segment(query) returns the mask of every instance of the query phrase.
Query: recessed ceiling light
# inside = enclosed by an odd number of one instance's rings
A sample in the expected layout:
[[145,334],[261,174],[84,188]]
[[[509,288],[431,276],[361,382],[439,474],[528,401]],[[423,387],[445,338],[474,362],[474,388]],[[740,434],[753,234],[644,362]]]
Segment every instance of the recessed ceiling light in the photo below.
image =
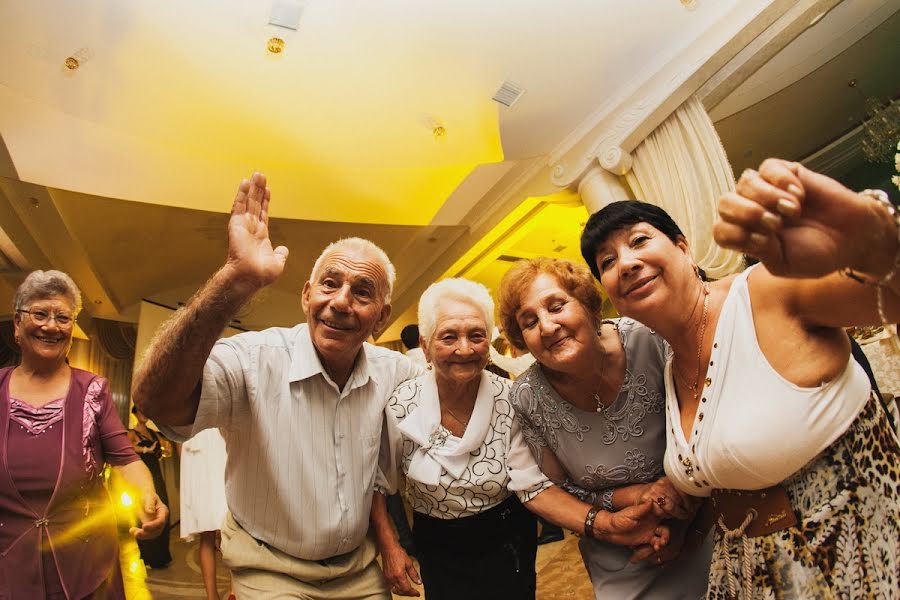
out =
[[276,37],[272,37],[267,41],[266,46],[267,51],[271,54],[276,55],[281,54],[283,51],[285,46],[285,42],[282,38]]
[[66,69],[73,71],[79,69],[80,63],[77,58],[72,56],[68,56],[64,61],[64,65]]
[[430,131],[431,131],[435,140],[441,140],[446,136],[447,130],[443,122],[439,117],[432,115],[423,115],[421,118],[421,123]]
[[686,8],[690,10],[694,10],[696,8],[697,4],[697,0],[680,0],[681,4]]

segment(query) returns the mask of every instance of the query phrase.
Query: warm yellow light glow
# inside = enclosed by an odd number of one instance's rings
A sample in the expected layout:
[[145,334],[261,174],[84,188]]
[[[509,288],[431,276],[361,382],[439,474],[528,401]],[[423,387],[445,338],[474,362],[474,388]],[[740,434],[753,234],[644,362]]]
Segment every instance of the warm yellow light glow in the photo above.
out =
[[[297,115],[295,95],[282,93],[284,73],[282,59],[298,59],[285,47],[282,55],[259,53],[273,59],[254,66],[253,74],[266,80],[266,111],[247,111],[250,100],[218,93],[233,83],[199,77],[177,80],[179,93],[205,109],[201,113],[184,114],[163,103],[148,106],[144,95],[121,92],[110,100],[112,114],[101,120],[76,116],[0,85],[0,129],[22,180],[40,181],[42,185],[99,196],[224,213],[230,209],[236,183],[256,169],[266,174],[272,188],[271,217],[309,220],[427,226],[449,196],[477,165],[504,161],[497,108],[491,103],[472,103],[463,110],[445,110],[437,122],[447,133],[439,140],[417,120],[409,118],[411,101],[392,104],[385,99],[361,111],[355,94],[309,89],[311,107]],[[173,172],[192,194],[172,194],[158,173]],[[158,115],[154,125],[127,117],[130,111],[145,109]],[[105,177],[94,167],[105,163],[118,177]],[[162,55],[147,68],[181,58]],[[28,129],[15,123],[16,114],[27,114]],[[360,144],[360,137],[377,141],[375,152],[370,142]],[[334,114],[330,119],[314,118],[318,114]],[[40,147],[41,152],[29,158],[29,151]]]
[[64,60],[64,66],[68,69],[73,71],[78,69],[80,65],[79,61],[75,57],[69,56]]
[[[570,232],[576,230],[580,237],[581,219],[583,209],[578,194],[565,188],[556,193],[546,196],[525,198],[521,204],[513,210],[446,271],[442,277],[474,277],[483,268],[515,245],[534,228],[550,225],[562,232]],[[564,221],[558,222],[560,214],[554,207],[575,207],[578,212]],[[575,257],[579,256],[576,249]]]
[[129,507],[133,505],[133,500],[130,495],[126,492],[122,492],[120,499],[121,504],[125,507]]

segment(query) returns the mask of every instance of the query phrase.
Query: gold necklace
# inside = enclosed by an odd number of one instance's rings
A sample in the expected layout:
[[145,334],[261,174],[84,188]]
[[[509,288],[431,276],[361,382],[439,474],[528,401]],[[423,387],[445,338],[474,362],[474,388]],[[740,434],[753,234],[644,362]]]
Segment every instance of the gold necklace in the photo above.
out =
[[459,418],[449,407],[443,406],[444,410],[446,410],[448,414],[452,417],[465,428],[466,428],[471,417],[471,416],[467,419],[464,420]]
[[698,335],[698,348],[696,360],[696,370],[695,377],[693,382],[688,382],[688,388],[692,394],[693,400],[697,400],[699,393],[700,374],[702,362],[702,349],[708,315],[709,295],[709,291],[707,286],[703,283],[704,298],[700,329]]

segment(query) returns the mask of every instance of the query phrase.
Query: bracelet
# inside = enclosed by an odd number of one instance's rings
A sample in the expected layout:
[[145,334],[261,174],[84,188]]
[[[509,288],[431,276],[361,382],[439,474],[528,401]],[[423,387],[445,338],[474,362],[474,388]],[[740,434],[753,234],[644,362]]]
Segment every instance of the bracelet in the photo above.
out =
[[859,194],[884,206],[887,210],[896,228],[898,247],[892,265],[887,274],[877,281],[871,281],[860,276],[848,267],[843,270],[844,275],[860,283],[876,286],[876,304],[879,318],[882,324],[890,324],[884,310],[883,290],[894,278],[900,270],[900,211],[893,205],[885,192],[881,190],[866,189]]
[[615,509],[613,505],[613,497],[615,489],[614,488],[610,488],[602,492],[601,497],[601,505],[602,509],[608,512],[615,512]]
[[584,535],[589,538],[596,539],[593,528],[593,524],[597,514],[601,509],[596,506],[592,506],[587,513],[584,524]]

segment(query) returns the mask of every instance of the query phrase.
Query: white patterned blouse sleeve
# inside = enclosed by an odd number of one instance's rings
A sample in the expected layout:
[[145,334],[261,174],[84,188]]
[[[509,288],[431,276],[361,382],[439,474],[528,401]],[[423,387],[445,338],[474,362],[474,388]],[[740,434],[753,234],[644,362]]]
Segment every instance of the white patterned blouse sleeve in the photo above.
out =
[[510,480],[508,486],[509,490],[515,492],[523,504],[530,501],[553,484],[539,468],[524,438],[518,419],[512,417],[506,461],[507,470]]

